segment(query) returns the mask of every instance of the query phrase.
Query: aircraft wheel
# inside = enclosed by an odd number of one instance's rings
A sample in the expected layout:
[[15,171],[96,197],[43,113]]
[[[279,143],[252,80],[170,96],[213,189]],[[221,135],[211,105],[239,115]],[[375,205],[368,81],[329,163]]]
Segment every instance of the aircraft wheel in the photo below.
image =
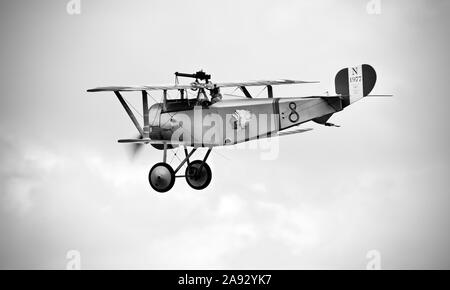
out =
[[175,173],[171,166],[166,163],[156,163],[152,168],[149,173],[148,179],[151,186],[155,191],[162,193],[169,191],[173,186],[175,182]]
[[192,162],[191,162],[187,168],[186,167],[186,172],[185,174],[187,183],[194,189],[199,190],[205,189],[210,183],[212,179],[212,173],[211,169],[207,163],[204,163],[200,173],[200,171],[199,171],[202,163],[204,162],[200,160],[196,160]]

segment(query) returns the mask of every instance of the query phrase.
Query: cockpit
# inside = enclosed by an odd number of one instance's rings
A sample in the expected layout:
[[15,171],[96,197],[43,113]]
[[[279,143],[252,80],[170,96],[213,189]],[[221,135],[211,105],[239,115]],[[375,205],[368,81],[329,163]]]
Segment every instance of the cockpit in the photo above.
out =
[[[179,111],[190,110],[197,106],[202,106],[203,108],[207,108],[211,105],[222,100],[222,96],[220,92],[220,88],[214,85],[213,88],[209,81],[211,77],[202,71],[200,71],[195,74],[175,73],[176,79],[176,85],[178,85],[178,76],[185,77],[196,78],[195,82],[191,83],[191,90],[195,92],[196,96],[189,98],[188,89],[179,89],[178,91],[179,93],[177,98],[168,98],[167,90],[163,90],[163,112],[175,112]],[[204,79],[205,83],[198,82]],[[206,92],[209,91],[209,98]]]
[[197,106],[201,106],[204,108],[208,108],[212,103],[206,94],[202,93],[197,95],[197,97],[193,98],[189,98],[186,92],[180,94],[178,98],[172,98],[170,99],[166,97],[163,98],[163,112],[175,112],[179,111],[190,110]]

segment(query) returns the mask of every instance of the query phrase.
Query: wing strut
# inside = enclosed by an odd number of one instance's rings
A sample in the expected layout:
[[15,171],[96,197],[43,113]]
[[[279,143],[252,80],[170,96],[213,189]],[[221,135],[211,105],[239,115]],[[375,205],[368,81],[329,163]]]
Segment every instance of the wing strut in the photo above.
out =
[[252,99],[252,96],[251,95],[245,86],[241,86],[240,88],[242,92],[243,92],[246,97]]
[[268,94],[268,98],[273,98],[273,87],[270,85],[267,86]]
[[144,134],[143,135],[142,134],[143,138],[149,138],[149,130],[150,132],[149,123],[149,117],[148,98],[147,93],[146,91],[142,91],[143,110],[144,127],[143,130]]
[[144,132],[141,126],[137,120],[133,113],[123,98],[119,91],[114,91],[115,94],[122,105],[132,121],[136,128],[142,136],[144,136]]

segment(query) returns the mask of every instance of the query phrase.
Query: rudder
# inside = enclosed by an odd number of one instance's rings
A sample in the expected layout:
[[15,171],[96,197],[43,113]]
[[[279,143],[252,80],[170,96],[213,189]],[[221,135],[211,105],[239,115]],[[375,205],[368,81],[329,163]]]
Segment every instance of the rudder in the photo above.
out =
[[343,104],[343,108],[353,103],[370,94],[375,85],[377,78],[376,72],[372,66],[365,64],[362,65],[343,69],[338,72],[335,78],[335,86],[336,94],[340,95],[344,98]]

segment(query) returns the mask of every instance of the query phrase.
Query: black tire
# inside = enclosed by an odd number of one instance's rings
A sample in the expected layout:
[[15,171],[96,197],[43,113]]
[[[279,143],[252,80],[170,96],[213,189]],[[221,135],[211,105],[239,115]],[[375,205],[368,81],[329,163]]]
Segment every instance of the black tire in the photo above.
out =
[[185,176],[186,180],[190,187],[191,187],[196,190],[202,190],[206,188],[210,183],[212,179],[212,173],[211,169],[207,163],[204,163],[200,174],[199,174],[198,170],[203,162],[204,161],[198,160],[194,160],[196,161],[191,162],[187,168],[186,169]]
[[152,168],[149,173],[148,178],[150,184],[153,189],[158,192],[163,193],[168,191],[174,186],[175,180],[175,173],[171,166],[166,163],[156,163]]

